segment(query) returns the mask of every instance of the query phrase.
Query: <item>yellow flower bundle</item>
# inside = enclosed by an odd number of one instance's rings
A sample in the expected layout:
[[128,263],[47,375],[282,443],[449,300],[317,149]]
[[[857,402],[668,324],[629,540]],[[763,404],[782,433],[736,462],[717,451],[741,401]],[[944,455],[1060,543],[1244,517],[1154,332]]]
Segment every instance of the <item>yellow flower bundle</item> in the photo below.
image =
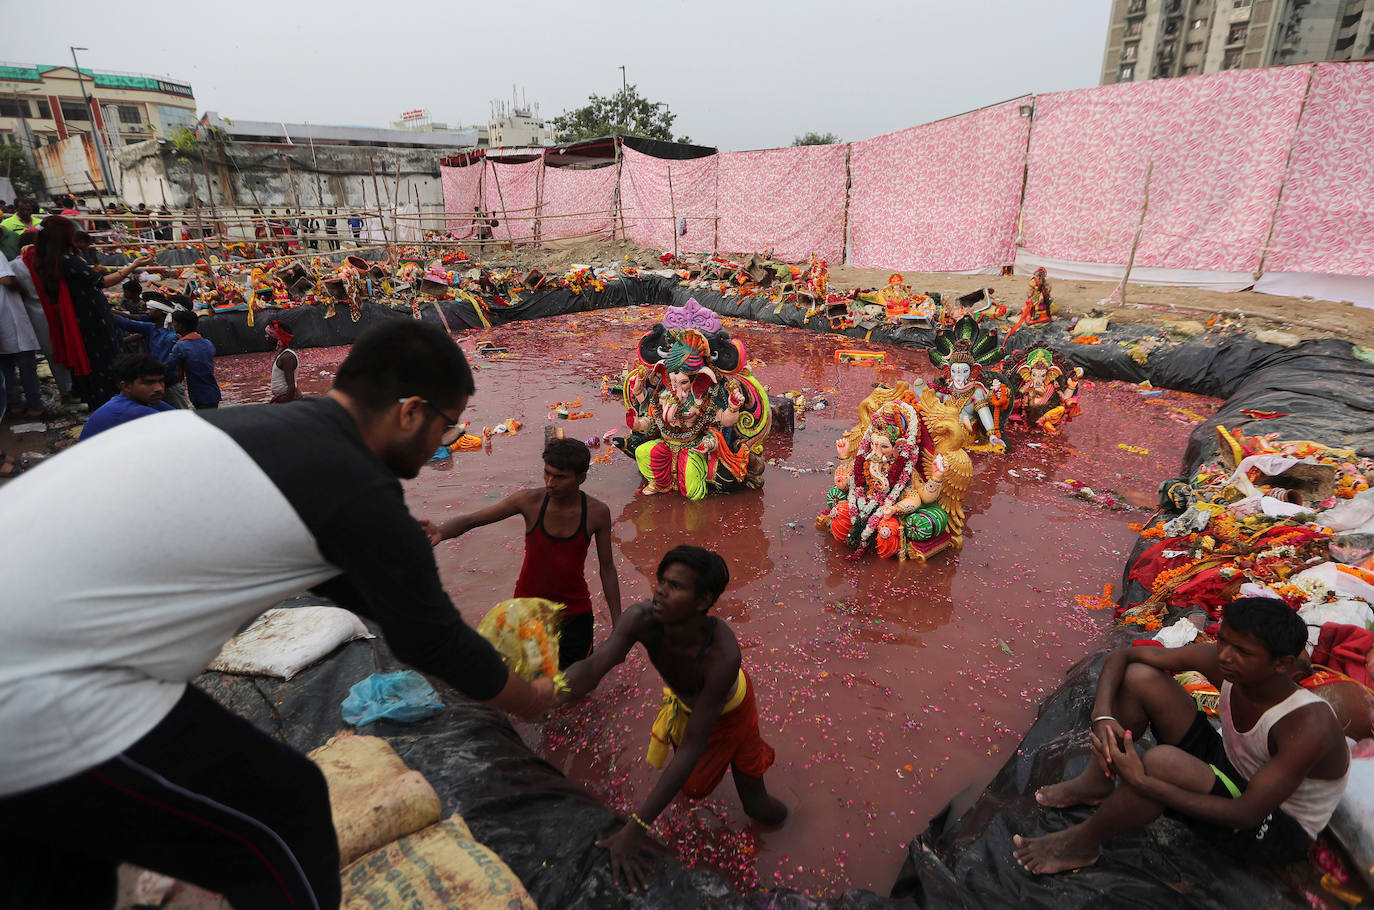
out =
[[559,668],[559,636],[558,621],[564,605],[540,598],[515,598],[496,604],[478,625],[477,631],[490,642],[512,673],[527,681],[543,677],[551,678],[559,689],[566,688],[566,682]]

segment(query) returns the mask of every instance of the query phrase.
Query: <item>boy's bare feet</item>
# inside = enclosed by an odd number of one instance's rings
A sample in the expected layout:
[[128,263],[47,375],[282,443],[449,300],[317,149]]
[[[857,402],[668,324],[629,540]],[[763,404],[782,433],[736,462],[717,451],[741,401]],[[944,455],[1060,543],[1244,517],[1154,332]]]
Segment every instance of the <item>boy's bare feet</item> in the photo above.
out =
[[1100,785],[1092,781],[1085,781],[1082,775],[1067,781],[1039,788],[1035,794],[1036,801],[1040,806],[1048,808],[1065,808],[1080,805],[1099,805],[1113,790],[1115,785],[1112,781],[1103,779]]
[[1098,848],[1081,842],[1078,832],[1081,826],[1075,826],[1066,830],[1036,838],[1024,838],[1018,834],[1013,837],[1015,845],[1014,856],[1021,867],[1034,874],[1049,874],[1091,866],[1097,862],[1099,855]]

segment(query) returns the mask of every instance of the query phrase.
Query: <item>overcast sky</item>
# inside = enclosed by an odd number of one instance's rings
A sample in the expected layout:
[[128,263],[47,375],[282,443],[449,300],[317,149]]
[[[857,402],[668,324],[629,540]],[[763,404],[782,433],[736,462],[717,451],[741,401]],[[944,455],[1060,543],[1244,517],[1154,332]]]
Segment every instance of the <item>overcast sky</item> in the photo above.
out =
[[408,109],[428,108],[435,119],[457,125],[487,121],[492,99],[509,98],[514,84],[549,117],[619,89],[621,63],[642,94],[677,113],[676,131],[702,144],[733,150],[784,146],[805,130],[832,131],[845,140],[863,139],[1018,96],[1097,85],[1111,0],[934,0],[818,2],[658,2],[483,0],[479,2],[237,0],[233,3],[68,1],[61,4],[7,2],[3,56],[11,63],[69,64],[69,45],[85,46],[83,67],[149,73],[192,84],[200,111],[214,110],[231,119],[384,126]]

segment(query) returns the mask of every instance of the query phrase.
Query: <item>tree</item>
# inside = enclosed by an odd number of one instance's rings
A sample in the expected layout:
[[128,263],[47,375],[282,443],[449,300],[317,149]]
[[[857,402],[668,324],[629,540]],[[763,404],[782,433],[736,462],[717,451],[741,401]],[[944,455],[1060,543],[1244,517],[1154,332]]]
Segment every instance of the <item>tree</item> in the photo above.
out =
[[30,160],[24,149],[17,145],[0,144],[0,174],[10,178],[17,196],[38,199],[45,195],[45,180],[41,171]]
[[814,131],[810,131],[800,136],[795,137],[792,143],[792,147],[805,146],[828,145],[841,144],[841,139],[837,135],[829,132],[823,133],[818,133]]
[[568,142],[616,134],[627,134],[666,141],[691,142],[687,136],[681,136],[674,140],[672,129],[676,117],[663,102],[654,103],[639,95],[636,85],[631,85],[607,98],[592,94],[587,105],[564,113],[552,119],[560,141]]
[[198,126],[193,127],[189,126],[182,126],[174,129],[169,138],[175,150],[184,154],[189,154],[197,150],[202,143],[216,143],[222,145],[229,141],[229,134],[221,128],[214,126]]

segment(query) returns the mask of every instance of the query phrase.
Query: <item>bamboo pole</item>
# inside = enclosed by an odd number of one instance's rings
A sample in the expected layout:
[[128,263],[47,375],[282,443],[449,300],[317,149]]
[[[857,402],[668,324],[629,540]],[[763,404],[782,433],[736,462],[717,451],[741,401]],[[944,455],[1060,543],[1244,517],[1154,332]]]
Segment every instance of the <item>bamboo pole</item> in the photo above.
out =
[[399,157],[395,163],[396,169],[394,187],[391,200],[392,216],[392,235],[399,244],[399,234],[397,221],[398,215],[400,176]]
[[[506,225],[509,237],[507,238],[513,242],[515,238],[512,234],[499,179],[499,174],[493,165],[492,172],[498,195],[498,201],[501,207],[502,216],[502,220]],[[493,232],[493,240],[496,239]]]
[[673,252],[675,259],[678,255],[678,225],[676,213],[671,171],[671,159],[666,164],[667,170],[667,176],[670,199],[670,213],[672,217]]
[[714,221],[713,255],[719,255],[719,224],[720,220],[719,209],[719,165],[720,161],[719,152],[715,156],[715,182],[714,205],[715,212]]
[[1291,169],[1298,134],[1311,92],[1317,68],[1313,65],[1309,70],[1309,76],[1292,133],[1278,192],[1270,219],[1270,223],[1262,249],[1259,262],[1254,273],[1254,280],[1258,281],[1264,271],[1274,233],[1276,229],[1283,199]]
[[543,185],[546,168],[542,155],[539,160],[540,167],[536,174],[536,191],[535,206],[536,212],[533,223],[532,237],[536,243],[541,241],[541,223],[539,210],[542,206]]
[[615,186],[612,207],[612,241],[616,240],[616,227],[617,217],[620,221],[620,234],[624,236],[624,226],[621,183],[623,158],[621,152],[621,144],[619,136],[613,137],[616,172]]
[[194,210],[196,229],[198,235],[203,257],[208,261],[210,256],[204,237],[205,233],[202,222],[200,202],[194,184],[194,179],[192,175],[190,182],[192,199]]
[[289,154],[283,152],[283,158],[285,162],[294,202],[297,211],[301,211],[299,197],[291,165],[291,160]]
[[843,214],[841,264],[848,263],[849,217],[852,182],[851,161],[852,143],[845,143],[845,190]]
[[374,186],[374,195],[378,210],[379,223],[383,236],[383,243],[389,245],[390,242],[388,238],[385,222],[381,215],[382,202],[376,174],[374,157],[369,154],[369,165]]
[[318,203],[322,210],[324,207],[318,160],[312,134],[308,137],[312,156],[312,166],[314,174]]
[[[215,203],[211,181],[208,169],[208,164],[203,146],[199,151],[202,164],[202,171],[207,183],[207,196],[211,209],[212,214],[215,210]],[[219,232],[217,229],[215,232],[218,237]],[[218,241],[215,247],[219,248]]]
[[97,187],[90,171],[86,169],[85,174],[92,187],[93,192],[96,194],[98,204],[103,212],[106,207],[101,193],[98,187]]
[[1147,168],[1144,189],[1144,198],[1141,213],[1121,284],[1121,305],[1125,304],[1127,300],[1127,291],[1128,281],[1133,265],[1137,250],[1143,231],[1143,226],[1148,209],[1150,185],[1154,163],[1151,159]]

